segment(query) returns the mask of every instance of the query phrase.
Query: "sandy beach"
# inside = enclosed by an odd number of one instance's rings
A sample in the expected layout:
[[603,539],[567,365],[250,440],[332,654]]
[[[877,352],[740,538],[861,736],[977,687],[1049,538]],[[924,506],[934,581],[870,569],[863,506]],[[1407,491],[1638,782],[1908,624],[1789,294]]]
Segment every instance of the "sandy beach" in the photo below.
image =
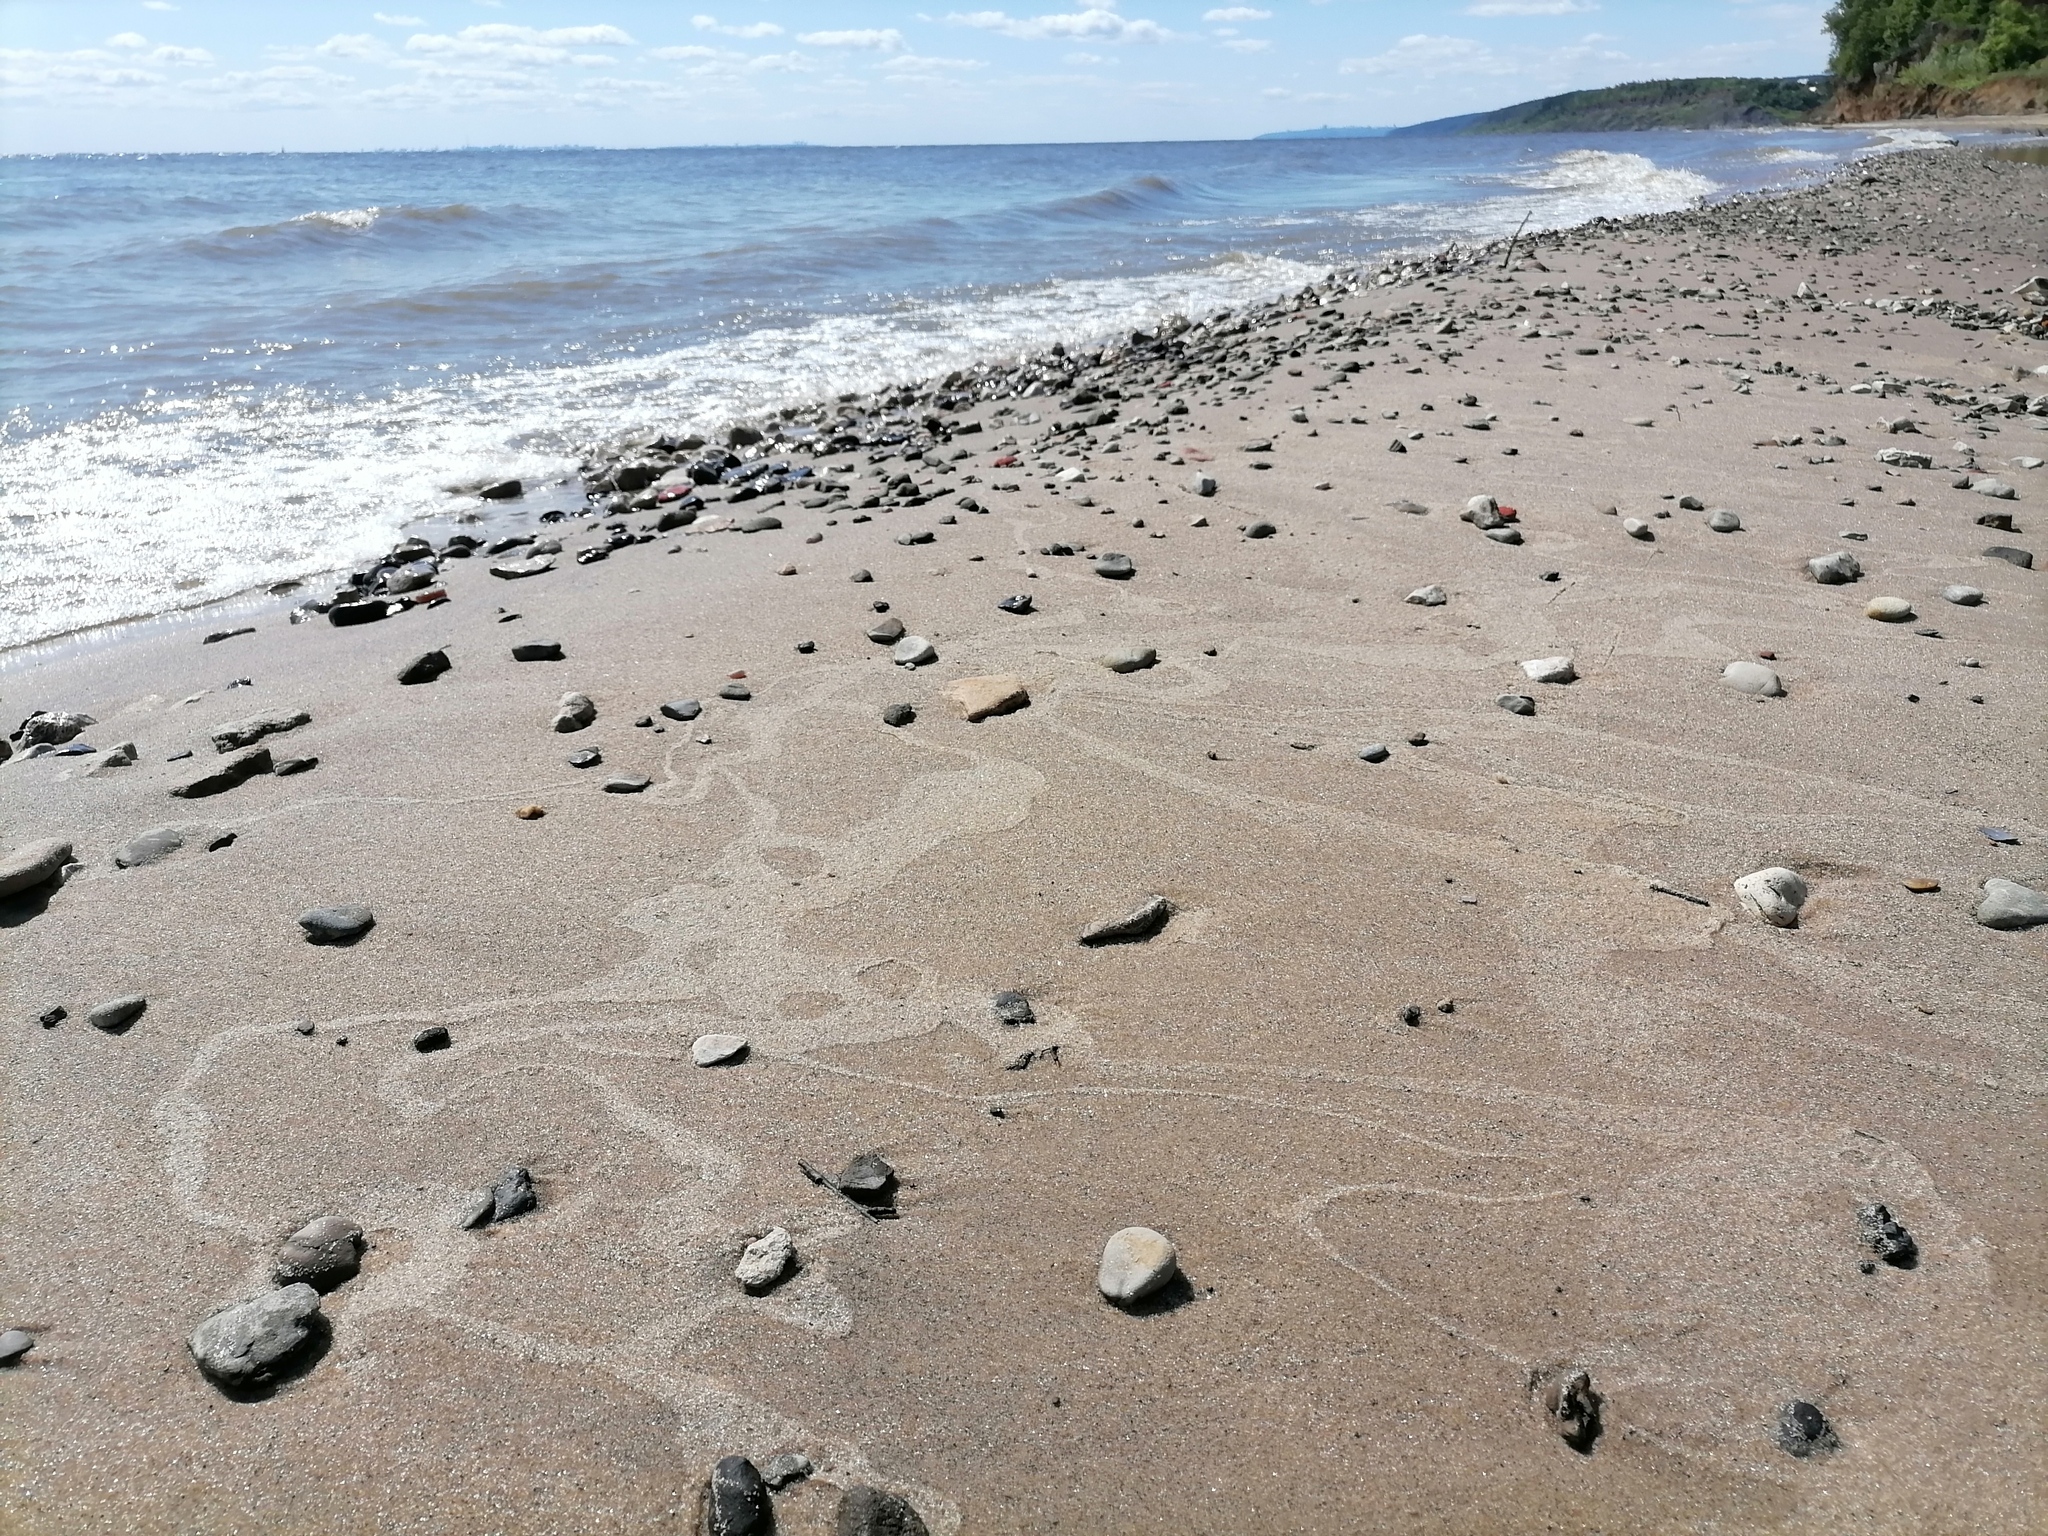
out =
[[[0,1377],[0,1528],[22,1532],[690,1533],[718,1458],[805,1458],[772,1500],[781,1532],[843,1532],[847,1489],[885,1490],[934,1532],[2013,1532],[2041,1529],[2048,1464],[2048,1231],[2042,1213],[2044,927],[1983,926],[1987,878],[2048,892],[2047,308],[2017,293],[2048,251],[2048,168],[1955,148],[1873,158],[1800,193],[1541,236],[1436,268],[1343,274],[1288,300],[1081,356],[1013,360],[905,392],[892,444],[885,400],[824,405],[735,457],[811,468],[810,482],[734,503],[732,482],[613,513],[714,449],[612,444],[592,516],[540,522],[541,489],[430,533],[529,543],[438,561],[423,602],[356,626],[330,623],[331,583],[0,655],[0,708],[92,716],[59,750],[0,763],[0,854],[59,839],[67,871],[0,901],[6,1155],[0,1322],[35,1341]],[[194,1363],[194,1329],[275,1286],[281,1244],[318,1216],[361,1228],[362,1253],[270,1378],[225,1391]],[[264,713],[308,717],[257,744],[314,766],[189,799],[171,793],[229,760],[214,734]],[[1098,1289],[1105,1240],[1133,1226],[1171,1239],[1176,1276],[1129,1307]],[[1734,882],[1782,866],[1806,884],[1795,927],[1761,921]],[[360,904],[375,920],[353,943],[310,944],[302,913]],[[1014,678],[1029,702],[970,722],[951,690]],[[752,1290],[734,1278],[744,1250],[779,1228],[794,1256]],[[894,1168],[893,1206],[832,1186],[868,1151]],[[478,1194],[529,1169],[534,1206],[474,1225]],[[1125,943],[1079,938],[1156,895],[1171,912]],[[1544,1394],[1584,1371],[1595,1423],[1560,1425]],[[1910,1260],[1871,1246],[1858,1212],[1879,1203],[1913,1240]],[[147,1008],[111,1031],[87,1013],[126,995]],[[692,1044],[728,1033],[745,1053],[700,1067]],[[1827,585],[1807,565],[1841,552],[1861,576]],[[1826,1429],[1788,1441],[1790,1403],[1818,1409]],[[1775,677],[1775,697],[1723,678],[1740,661]],[[398,672],[436,650],[449,668],[412,686]],[[889,618],[934,655],[903,666]],[[595,721],[554,728],[570,693]]]

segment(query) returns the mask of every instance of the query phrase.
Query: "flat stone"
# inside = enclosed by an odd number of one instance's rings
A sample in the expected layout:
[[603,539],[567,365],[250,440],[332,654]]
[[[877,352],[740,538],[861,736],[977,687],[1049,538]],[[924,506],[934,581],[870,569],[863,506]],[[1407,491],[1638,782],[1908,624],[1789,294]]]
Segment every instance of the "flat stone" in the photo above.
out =
[[1010,1027],[1028,1026],[1036,1022],[1035,1012],[1027,997],[1021,991],[1007,990],[996,993],[993,1000],[994,1013],[999,1022]]
[[450,670],[452,664],[445,651],[437,649],[422,653],[407,663],[397,674],[397,681],[402,685],[417,685],[431,682]]
[[1128,555],[1117,553],[1104,553],[1094,558],[1093,569],[1098,576],[1116,580],[1128,580],[1136,574],[1136,567]]
[[85,771],[85,777],[101,777],[115,770],[134,765],[140,753],[135,742],[124,742],[99,754]]
[[318,944],[348,944],[359,938],[375,924],[374,915],[365,905],[345,904],[311,909],[301,914],[297,920],[310,942]]
[[784,1278],[796,1258],[793,1238],[784,1228],[777,1227],[746,1245],[734,1271],[734,1277],[744,1290],[755,1295],[769,1290]]
[[1031,613],[1033,609],[1033,598],[1027,594],[1017,594],[1000,599],[996,606],[1000,611],[1019,616]]
[[566,658],[562,642],[554,640],[541,640],[516,644],[511,648],[512,659],[521,662],[537,662],[560,661]]
[[929,1536],[928,1528],[912,1506],[899,1496],[864,1485],[856,1485],[842,1493],[835,1514],[833,1536]]
[[1793,928],[1798,926],[1801,911],[1809,896],[1808,884],[1795,871],[1782,867],[1770,867],[1740,877],[1734,883],[1734,889],[1742,907],[1765,922],[1778,927]]
[[745,1037],[728,1033],[715,1033],[699,1036],[694,1040],[691,1049],[692,1058],[696,1066],[706,1068],[737,1062],[745,1058],[749,1050],[749,1043]]
[[1522,661],[1519,665],[1530,680],[1538,683],[1562,685],[1572,683],[1578,676],[1571,656],[1555,656]]
[[274,764],[269,748],[261,745],[245,749],[217,762],[212,768],[169,790],[172,796],[182,798],[205,798],[233,789],[250,778],[272,772]]
[[1175,910],[1173,904],[1162,896],[1154,895],[1147,898],[1138,906],[1120,915],[1098,921],[1084,929],[1079,937],[1080,944],[1092,946],[1143,939],[1150,936],[1166,923]]
[[2023,569],[2033,569],[2033,556],[2030,551],[2008,546],[1991,546],[1982,551],[1983,556],[2003,561]]
[[718,697],[727,701],[740,702],[750,701],[753,696],[751,690],[746,684],[737,681],[724,684],[718,691]]
[[913,668],[934,663],[938,658],[938,653],[930,641],[919,635],[906,635],[894,644],[891,651],[891,661],[898,665]]
[[1739,660],[1727,664],[1722,675],[1723,683],[1739,692],[1760,698],[1779,697],[1785,692],[1780,676],[1772,669],[1753,661]]
[[1909,600],[1892,596],[1882,596],[1867,602],[1864,612],[1865,617],[1883,622],[1894,623],[1911,620],[1914,616],[1914,611]]
[[81,712],[57,710],[36,710],[23,720],[16,733],[22,750],[41,745],[63,745],[72,741],[86,729],[99,723],[96,718]]
[[247,747],[266,737],[296,729],[310,722],[310,712],[300,709],[277,709],[218,726],[210,735],[216,751],[223,754]]
[[1806,562],[1807,571],[1816,583],[1827,585],[1846,584],[1858,580],[1862,574],[1861,566],[1854,556],[1846,552],[1838,551],[1826,555],[1812,558]]
[[570,766],[581,769],[600,765],[604,761],[601,752],[595,748],[584,748],[572,753],[567,760]]
[[494,1205],[492,1194],[488,1189],[469,1192],[458,1210],[454,1225],[459,1230],[472,1230],[490,1224]]
[[893,645],[905,635],[905,626],[900,619],[892,616],[881,620],[867,629],[866,635],[873,643]]
[[836,1181],[837,1187],[842,1194],[862,1204],[877,1206],[892,1206],[898,1179],[895,1169],[875,1151],[857,1155],[842,1169]]
[[72,860],[73,844],[68,840],[46,839],[16,847],[0,859],[0,900],[42,885],[55,877]]
[[1788,1454],[1801,1459],[1839,1447],[1839,1439],[1820,1409],[1807,1401],[1792,1401],[1781,1408],[1775,1439],[1779,1447]]
[[936,535],[932,530],[914,530],[897,536],[896,543],[905,547],[934,543]]
[[1708,513],[1706,523],[1710,530],[1719,533],[1730,533],[1741,530],[1743,525],[1738,514],[1729,509],[1716,509]]
[[1104,1297],[1117,1305],[1128,1305],[1150,1296],[1169,1284],[1178,1273],[1177,1252],[1172,1242],[1157,1231],[1144,1227],[1132,1226],[1117,1231],[1105,1243],[1098,1271],[1098,1288]]
[[1859,1208],[1856,1214],[1856,1229],[1858,1240],[1884,1262],[1899,1267],[1910,1267],[1917,1257],[1917,1244],[1910,1234],[1894,1220],[1886,1205],[1873,1203]]
[[124,1031],[147,1010],[147,998],[140,994],[130,994],[108,1000],[96,1005],[87,1011],[86,1020],[93,1027],[105,1032],[118,1034]]
[[1504,694],[1497,697],[1496,702],[1499,707],[1513,714],[1524,716],[1533,716],[1536,712],[1536,705],[1534,699],[1526,695],[1512,694]]
[[9,1329],[0,1334],[0,1366],[13,1366],[34,1348],[36,1340],[32,1334],[20,1329]]
[[1376,764],[1387,761],[1391,756],[1391,752],[1387,745],[1376,743],[1367,746],[1359,751],[1359,758],[1363,761]]
[[1941,595],[1945,601],[1958,606],[1974,607],[1982,604],[1985,594],[1980,588],[1964,584],[1954,584],[1944,588]]
[[2017,499],[2017,491],[2013,486],[1994,477],[1982,477],[1973,479],[1969,488],[1976,494],[1996,499],[2007,500]]
[[1099,664],[1112,672],[1126,674],[1150,668],[1157,664],[1157,653],[1153,647],[1128,647],[1110,652],[1099,658]]
[[188,1349],[201,1370],[216,1383],[234,1390],[263,1386],[278,1377],[310,1343],[321,1305],[319,1292],[309,1283],[292,1283],[220,1310],[199,1324],[188,1338]]
[[1518,546],[1524,542],[1523,534],[1518,528],[1511,526],[1504,526],[1483,531],[1484,536],[1491,541],[1505,545]]
[[1982,893],[1974,912],[1975,921],[1982,926],[2003,930],[2021,930],[2048,922],[2048,895],[2014,881],[1993,877],[1983,881]]
[[1278,531],[1276,525],[1268,521],[1260,520],[1246,525],[1243,531],[1246,539],[1260,540],[1274,537]]
[[273,764],[271,771],[276,777],[287,777],[314,770],[318,765],[320,760],[317,756],[305,756],[280,759]]
[[761,1467],[761,1476],[770,1488],[778,1491],[790,1484],[808,1477],[815,1470],[810,1459],[801,1453],[787,1452],[773,1457]]
[[356,1276],[365,1241],[360,1225],[336,1216],[323,1216],[312,1220],[292,1234],[281,1247],[272,1272],[274,1281],[281,1286],[306,1284],[325,1294]]
[[1423,606],[1442,606],[1448,602],[1448,594],[1442,586],[1432,584],[1414,590],[1403,600],[1407,603]]
[[990,675],[959,679],[945,689],[945,695],[964,719],[973,723],[992,716],[1010,713],[1028,706],[1031,699],[1022,680],[1012,675]]
[[415,1032],[411,1043],[416,1053],[427,1054],[449,1049],[452,1044],[452,1034],[445,1025],[430,1025]]
[[782,529],[783,524],[779,518],[768,514],[759,514],[742,520],[736,525],[739,532],[749,534]]
[[917,716],[916,707],[906,702],[887,705],[881,712],[882,722],[886,725],[897,728],[905,727],[913,723]]
[[849,579],[855,583],[869,583],[873,581],[871,573],[865,569],[858,569],[851,573]]
[[597,710],[595,704],[587,695],[573,692],[561,695],[551,727],[556,733],[569,733],[586,728],[597,719]]
[[529,1170],[524,1167],[513,1167],[505,1172],[491,1189],[491,1221],[502,1222],[518,1217],[536,1208],[538,1203],[537,1191]]
[[606,779],[601,787],[604,792],[612,794],[638,794],[651,787],[652,781],[649,777],[641,775],[618,775]]
[[743,1456],[725,1456],[716,1463],[705,1488],[702,1520],[697,1536],[774,1536],[776,1524],[770,1491],[752,1462]]
[[670,720],[685,722],[698,718],[702,712],[701,702],[695,699],[680,699],[663,703],[659,707],[659,713]]

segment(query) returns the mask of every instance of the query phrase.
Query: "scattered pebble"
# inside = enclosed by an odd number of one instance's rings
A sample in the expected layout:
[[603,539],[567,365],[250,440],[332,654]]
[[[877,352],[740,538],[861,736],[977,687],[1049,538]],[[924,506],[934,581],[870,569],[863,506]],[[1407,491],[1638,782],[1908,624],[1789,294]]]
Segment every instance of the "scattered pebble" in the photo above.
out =
[[1423,606],[1442,606],[1448,602],[1448,594],[1442,586],[1433,584],[1416,589],[1408,594],[1404,601],[1408,603]]
[[115,849],[112,858],[115,867],[124,869],[143,867],[154,864],[183,848],[186,834],[177,827],[163,827],[146,832]]
[[746,1245],[734,1271],[735,1280],[750,1294],[760,1294],[771,1289],[782,1280],[789,1271],[796,1257],[793,1239],[786,1229],[777,1227]]
[[728,1033],[714,1033],[700,1036],[693,1041],[691,1051],[693,1061],[700,1069],[740,1062],[749,1053],[749,1042],[745,1037]]
[[760,1468],[762,1478],[772,1490],[778,1491],[792,1483],[808,1477],[814,1469],[810,1459],[801,1453],[787,1452],[774,1457]]
[[1631,517],[1624,520],[1622,527],[1630,537],[1644,541],[1655,541],[1655,530],[1646,522],[1637,518]]
[[1708,514],[1706,522],[1710,530],[1719,533],[1730,533],[1741,530],[1743,525],[1738,514],[1731,510],[1717,509]]
[[897,665],[912,669],[937,662],[938,653],[930,641],[919,635],[906,635],[891,648],[891,661]]
[[899,728],[907,726],[914,722],[917,716],[916,708],[910,703],[897,703],[886,706],[881,713],[881,719],[885,725]]
[[350,904],[316,908],[301,914],[297,920],[310,943],[330,945],[346,945],[358,939],[374,925],[374,916],[366,906]]
[[1128,580],[1136,574],[1135,564],[1128,555],[1113,552],[1099,555],[1093,560],[1093,569],[1098,576],[1114,580]]
[[968,722],[976,722],[992,716],[1007,714],[1028,706],[1031,699],[1021,679],[1011,675],[999,674],[961,679],[947,687],[946,696]]
[[561,661],[565,659],[564,647],[559,640],[542,640],[516,644],[511,649],[512,659],[521,662]]
[[360,1225],[340,1217],[323,1216],[310,1221],[288,1237],[280,1249],[271,1274],[279,1287],[304,1283],[325,1294],[356,1276],[365,1239]]
[[1917,1258],[1917,1245],[1909,1233],[1895,1221],[1885,1204],[1874,1203],[1861,1207],[1856,1214],[1856,1230],[1859,1241],[1885,1263],[1898,1267],[1910,1267]]
[[1578,678],[1572,657],[1566,656],[1555,656],[1522,661],[1520,665],[1526,676],[1532,681],[1544,684],[1569,684]]
[[423,1054],[437,1052],[451,1048],[452,1038],[449,1029],[442,1025],[431,1025],[417,1031],[412,1040],[413,1050]]
[[172,796],[182,798],[205,798],[233,789],[252,777],[273,772],[274,766],[270,750],[263,746],[253,746],[235,753],[221,760],[212,768],[174,787],[169,791]]
[[753,696],[750,688],[743,683],[730,682],[719,688],[718,697],[729,701],[738,702],[750,701]]
[[292,1283],[220,1310],[200,1323],[189,1336],[188,1349],[201,1370],[217,1384],[230,1389],[249,1389],[267,1385],[283,1374],[312,1340],[321,1305],[319,1292],[309,1283]]
[[668,719],[679,722],[686,722],[697,719],[702,714],[702,703],[695,699],[688,698],[668,701],[659,706],[659,713]]
[[1974,912],[1975,921],[1982,926],[2002,930],[2024,930],[2048,922],[2048,895],[2011,880],[1993,877],[1983,881],[1982,893]]
[[1035,1013],[1029,1000],[1021,991],[1007,990],[995,993],[993,1000],[994,1013],[999,1022],[1007,1026],[1016,1027],[1027,1026],[1036,1023]]
[[445,651],[436,649],[422,653],[405,664],[397,673],[397,681],[402,685],[417,685],[431,682],[450,670],[452,664]]
[[638,794],[651,787],[652,779],[643,775],[618,775],[606,779],[601,787],[604,792],[611,794]]
[[1526,695],[1514,694],[1502,694],[1496,698],[1497,705],[1510,713],[1522,716],[1533,716],[1536,712],[1536,705],[1534,699]]
[[1162,896],[1153,895],[1131,910],[1121,915],[1096,922],[1083,930],[1078,940],[1081,944],[1091,946],[1148,938],[1167,922],[1175,910],[1173,904]]
[[1914,611],[1910,602],[1902,598],[1890,596],[1874,598],[1865,606],[1864,613],[1867,618],[1883,622],[1894,623],[1910,620],[1914,617]]
[[1964,584],[1953,584],[1944,588],[1941,595],[1945,601],[1958,606],[1973,607],[1982,604],[1985,594],[1980,588]]
[[1801,1459],[1838,1448],[1840,1440],[1820,1409],[1806,1401],[1791,1401],[1781,1408],[1775,1443],[1788,1454]]
[[1734,882],[1734,889],[1742,907],[1768,924],[1786,928],[1798,927],[1801,910],[1809,897],[1809,889],[1805,880],[1794,871],[1783,867],[1770,867],[1741,877]]
[[1387,761],[1391,755],[1391,751],[1386,745],[1376,743],[1367,746],[1360,750],[1359,757],[1362,761],[1375,764]]
[[841,1496],[835,1513],[834,1536],[929,1536],[928,1527],[908,1502],[896,1495],[864,1485],[847,1488]]
[[573,692],[561,695],[551,728],[558,733],[568,733],[587,728],[597,719],[597,708],[587,695]]
[[1774,670],[1756,662],[1740,660],[1727,664],[1722,675],[1723,683],[1739,692],[1760,698],[1781,697],[1785,692],[1782,680]]
[[93,1027],[107,1033],[116,1034],[124,1032],[145,1012],[148,1005],[147,998],[140,994],[130,994],[105,1001],[87,1010],[86,1020]]
[[495,1222],[508,1221],[536,1208],[538,1204],[537,1190],[529,1170],[524,1167],[513,1167],[504,1173],[490,1191],[490,1221]]
[[1837,551],[1827,555],[1809,559],[1806,563],[1807,570],[1816,583],[1827,585],[1846,584],[1860,579],[1862,572],[1860,564],[1854,557],[1846,552]]
[[1582,1453],[1589,1452],[1600,1431],[1601,1396],[1594,1388],[1589,1373],[1582,1369],[1568,1368],[1555,1376],[1541,1391],[1540,1400],[1552,1428],[1571,1448]]
[[1129,647],[1110,652],[1099,658],[1099,664],[1112,672],[1126,674],[1153,667],[1157,661],[1157,651],[1151,647]]
[[537,804],[529,804],[517,808],[514,813],[518,819],[530,821],[543,818],[546,814],[545,808]]
[[9,1329],[0,1334],[0,1367],[13,1367],[36,1346],[35,1336],[22,1329]]
[[776,1525],[770,1491],[752,1462],[743,1456],[725,1456],[716,1463],[703,1492],[702,1518],[694,1536],[774,1536]]
[[603,761],[602,752],[595,748],[584,748],[572,753],[567,760],[570,766],[581,769],[600,765]]
[[1150,1228],[1134,1226],[1118,1230],[1105,1243],[1098,1271],[1098,1288],[1104,1297],[1120,1307],[1138,1302],[1167,1286],[1178,1273],[1177,1252],[1171,1240]]
[[1033,598],[1027,594],[1019,594],[1000,599],[996,605],[1000,611],[1014,615],[1023,615],[1031,613],[1033,609]]

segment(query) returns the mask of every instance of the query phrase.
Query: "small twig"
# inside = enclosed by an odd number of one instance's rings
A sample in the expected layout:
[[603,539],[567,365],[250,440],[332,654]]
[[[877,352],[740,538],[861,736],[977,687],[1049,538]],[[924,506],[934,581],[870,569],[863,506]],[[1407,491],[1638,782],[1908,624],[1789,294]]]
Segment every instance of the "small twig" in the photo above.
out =
[[1506,271],[1510,262],[1516,244],[1530,219],[1533,215],[1533,209],[1526,213],[1523,220],[1508,243],[1501,265],[1501,270]]
[[809,1181],[838,1195],[852,1205],[871,1221],[879,1222],[881,1218],[876,1212],[846,1192],[835,1178],[819,1170],[800,1158],[798,1164],[800,1170]]
[[1689,903],[1704,907],[1711,907],[1711,902],[1705,899],[1657,882],[1651,882],[1649,888],[1654,892],[1668,895]]

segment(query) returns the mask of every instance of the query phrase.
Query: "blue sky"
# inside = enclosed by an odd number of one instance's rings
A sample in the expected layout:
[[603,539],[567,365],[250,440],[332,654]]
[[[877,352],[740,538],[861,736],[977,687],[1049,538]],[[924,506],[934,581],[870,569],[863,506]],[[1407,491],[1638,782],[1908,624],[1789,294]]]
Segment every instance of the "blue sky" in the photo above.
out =
[[1472,0],[1434,5],[1372,0],[1269,0],[1253,5],[1121,0],[1004,9],[859,0],[707,0],[703,7],[638,0],[398,0],[377,4],[285,0],[0,0],[0,147],[10,152],[430,148],[486,144],[933,143],[1229,138],[1319,124],[1396,124],[1496,106],[1569,89],[1671,75],[1808,73],[1825,67],[1824,5],[1750,0]]

